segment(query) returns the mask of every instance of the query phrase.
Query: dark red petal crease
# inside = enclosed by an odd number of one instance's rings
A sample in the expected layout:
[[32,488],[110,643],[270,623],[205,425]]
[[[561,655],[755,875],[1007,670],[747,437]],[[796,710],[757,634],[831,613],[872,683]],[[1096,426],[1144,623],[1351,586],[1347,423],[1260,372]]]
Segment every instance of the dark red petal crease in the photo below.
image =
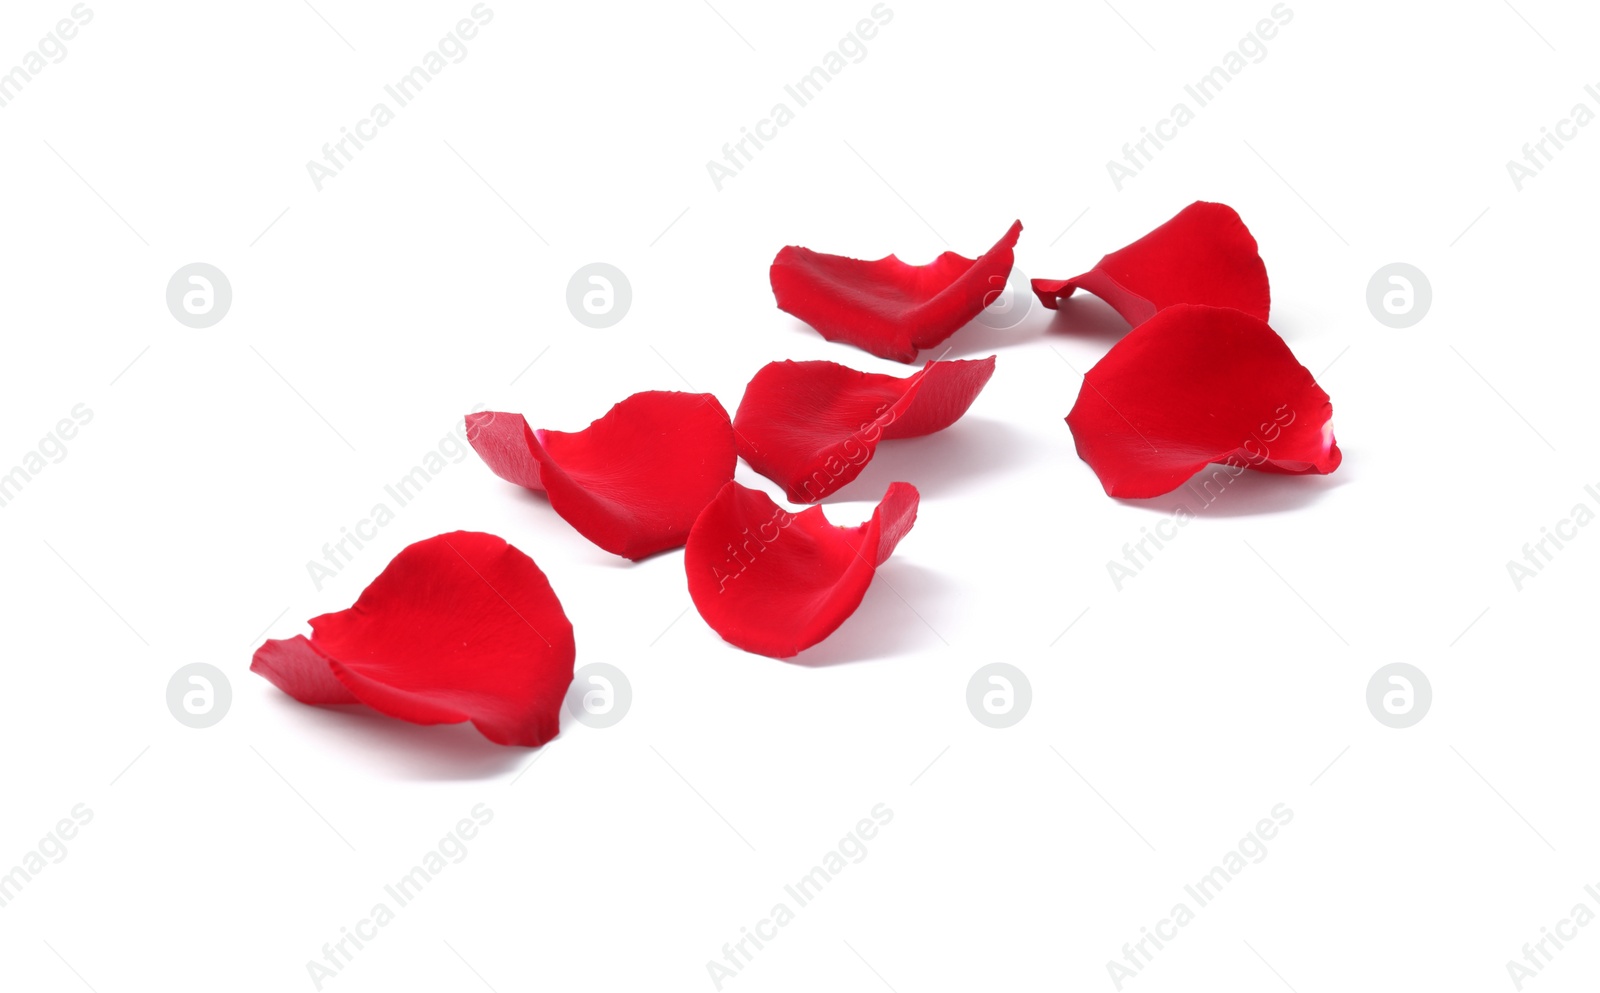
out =
[[796,514],[784,510],[762,492],[730,482],[700,515],[686,545],[685,564],[691,598],[703,618],[724,640],[746,651],[779,659],[791,657],[831,635],[859,606],[879,565],[885,561],[915,522],[919,498],[913,485],[893,482],[868,521],[855,527],[837,527],[828,522],[820,508],[813,507]]
[[1067,280],[1033,279],[1032,288],[1043,304],[1052,310],[1079,287],[1102,298],[1135,328],[1164,307],[1187,303],[1235,308],[1264,321],[1270,316],[1270,286],[1256,241],[1237,213],[1228,205],[1198,201],[1135,242],[1103,257],[1091,271]]
[[893,255],[870,261],[820,253],[790,245],[779,251],[770,269],[771,283],[778,307],[812,326],[827,340],[852,344],[880,357],[903,362],[915,361],[917,351],[937,345],[978,315],[1003,292],[1014,261],[1013,250],[1023,228],[1018,220],[990,250],[975,260],[947,251],[926,266],[909,265]]
[[730,419],[713,395],[654,391],[631,395],[585,429],[572,433],[531,428],[521,414],[490,412],[466,414],[468,440],[494,473],[505,480],[547,494],[553,510],[590,541],[609,552],[635,560],[682,545],[697,514],[734,474],[736,456]]
[[1148,498],[1171,492],[1212,462],[1290,474],[1331,473],[1343,458],[1333,436],[1331,401],[1277,333],[1263,321],[1231,308],[1182,305],[1166,308],[1122,338],[1086,375],[1075,405],[1066,419],[1080,453],[1112,497]]
[[454,531],[418,542],[402,550],[348,609],[311,619],[312,635],[265,642],[254,655],[251,668],[298,701],[312,705],[361,703],[394,718],[425,725],[470,721],[488,739],[500,745],[540,746],[558,734],[561,703],[573,678],[575,651],[572,627],[546,577],[529,557],[494,535]]
[[734,420],[739,455],[758,472],[781,485],[792,502],[811,504],[853,481],[872,458],[880,441],[928,435],[950,426],[965,413],[994,373],[995,357],[985,359],[929,362],[922,370],[904,378],[858,371],[829,361],[773,362],[762,368],[749,383]]

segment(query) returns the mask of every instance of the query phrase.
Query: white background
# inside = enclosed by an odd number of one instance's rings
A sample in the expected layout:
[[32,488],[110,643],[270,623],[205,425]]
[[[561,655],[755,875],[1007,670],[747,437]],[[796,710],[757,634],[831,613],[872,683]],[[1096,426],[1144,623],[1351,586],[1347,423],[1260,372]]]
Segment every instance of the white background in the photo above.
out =
[[[738,0],[493,7],[494,21],[320,193],[305,169],[465,16],[471,3],[170,3],[105,7],[1,113],[0,286],[4,302],[0,470],[18,463],[79,402],[94,419],[0,514],[5,629],[0,871],[18,863],[76,803],[95,818],[0,914],[7,989],[311,990],[306,968],[478,803],[495,815],[468,850],[324,989],[714,989],[706,969],[880,802],[894,821],[724,989],[781,990],[1114,989],[1106,968],[1279,802],[1294,820],[1126,989],[1155,990],[1512,990],[1506,966],[1600,881],[1594,774],[1593,580],[1600,529],[1588,528],[1519,592],[1505,566],[1600,484],[1593,420],[1596,127],[1589,127],[1518,193],[1504,168],[1598,83],[1594,11],[1543,0],[1455,5],[1290,0],[1294,20],[1140,175],[1116,191],[1105,168],[1270,12],[1270,2],[891,3],[893,22],[720,193],[704,167],[869,14],[868,0],[773,6]],[[750,374],[775,358],[823,358],[902,375],[910,370],[825,341],[773,306],[765,270],[781,245],[924,262],[946,248],[976,256],[1021,217],[1020,272],[1074,275],[1198,198],[1233,204],[1257,236],[1273,282],[1273,323],[1332,396],[1345,465],[1329,478],[1247,474],[1119,592],[1105,566],[1181,501],[1113,502],[1076,456],[1062,416],[1123,325],[1096,301],[951,338],[952,356],[999,355],[997,374],[967,417],[941,436],[889,444],[827,514],[854,524],[895,478],[922,488],[922,515],[852,620],[820,647],[787,664],[732,650],[691,610],[678,552],[633,565],[604,553],[469,456],[440,474],[337,578],[316,591],[305,570],[477,405],[574,430],[639,389],[714,391],[732,411]],[[490,746],[467,726],[430,728],[297,705],[247,669],[252,649],[352,600],[404,544],[458,527],[500,533],[546,570],[576,627],[580,664],[604,660],[628,673],[633,709],[609,730],[573,723],[540,753]],[[1364,303],[1368,277],[1395,260],[1418,265],[1433,282],[1433,310],[1412,329],[1382,327]],[[190,730],[166,711],[167,679],[192,662],[216,664],[232,680],[233,710],[213,729]],[[583,328],[565,309],[567,278],[594,260],[627,272],[635,303],[615,328]],[[231,277],[233,310],[207,331],[179,325],[163,303],[169,276],[201,260]],[[1385,728],[1365,708],[1368,677],[1397,660],[1429,674],[1434,707],[1415,728]],[[994,731],[967,713],[967,680],[992,660],[1025,670],[1034,702],[1020,725]],[[21,59],[72,5],[24,0],[0,8],[0,67]],[[1600,969],[1600,927],[1589,926],[1529,986],[1588,990]]]

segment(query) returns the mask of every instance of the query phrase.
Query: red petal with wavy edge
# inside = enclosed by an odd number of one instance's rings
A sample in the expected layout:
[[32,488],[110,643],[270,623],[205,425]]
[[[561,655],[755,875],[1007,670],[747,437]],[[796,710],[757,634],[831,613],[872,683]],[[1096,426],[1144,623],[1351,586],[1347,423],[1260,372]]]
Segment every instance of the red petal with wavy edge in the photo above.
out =
[[634,560],[683,545],[696,516],[725,483],[733,478],[736,457],[731,423],[723,406],[712,395],[657,391],[633,394],[583,430],[571,433],[531,428],[520,414],[488,412],[465,415],[469,442],[497,476],[527,488],[547,493],[552,509],[585,537],[606,551]]
[[684,556],[691,598],[705,621],[726,641],[746,651],[775,658],[789,658],[825,639],[858,608],[875,573],[914,524],[920,495],[910,483],[892,483],[870,519],[856,528],[831,525],[817,506],[796,514],[784,510],[762,492],[729,482],[701,514],[689,536]]
[[930,362],[919,372],[904,378],[858,371],[829,361],[773,362],[762,368],[750,382],[734,418],[738,452],[753,469],[783,486],[790,501],[812,504],[853,481],[872,458],[880,441],[921,436],[948,428],[965,413],[993,374],[995,357],[985,359]]
[[1086,375],[1077,400],[1067,419],[1079,452],[1112,497],[1145,498],[1171,492],[1211,462],[1291,474],[1331,473],[1343,459],[1333,436],[1330,399],[1277,333],[1264,322],[1231,308],[1182,305],[1165,309],[1121,339]]
[[788,245],[779,252],[770,269],[771,285],[779,308],[812,326],[827,340],[852,344],[880,357],[903,362],[914,362],[917,351],[939,344],[979,314],[1004,291],[1014,260],[1013,251],[1023,227],[1018,220],[988,252],[975,261],[949,251],[924,266],[908,265],[893,255],[869,262]]
[[470,721],[486,737],[497,744],[536,747],[557,736],[561,703],[573,678],[575,651],[572,627],[546,577],[529,557],[493,534],[452,531],[403,548],[349,609],[312,618],[312,636],[266,641],[253,657],[251,668],[299,702],[315,705],[361,702],[391,717],[424,725]]
[[1228,205],[1198,201],[1130,245],[1104,256],[1090,272],[1067,280],[1032,279],[1032,288],[1045,307],[1053,309],[1079,287],[1102,298],[1135,328],[1165,307],[1184,303],[1231,307],[1265,321],[1270,313],[1270,289],[1265,265],[1259,257],[1257,243],[1237,213]]

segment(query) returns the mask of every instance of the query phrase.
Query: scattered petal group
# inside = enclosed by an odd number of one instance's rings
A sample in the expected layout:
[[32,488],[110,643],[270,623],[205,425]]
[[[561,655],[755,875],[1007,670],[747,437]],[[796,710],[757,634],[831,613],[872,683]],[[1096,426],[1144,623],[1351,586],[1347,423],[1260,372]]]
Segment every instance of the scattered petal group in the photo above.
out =
[[[883,442],[941,432],[966,414],[995,372],[995,356],[930,362],[906,377],[862,371],[829,361],[771,361],[751,377],[733,419],[714,395],[658,391],[633,394],[579,432],[534,429],[516,412],[468,413],[467,440],[496,476],[546,496],[553,511],[599,548],[634,561],[682,546],[688,594],[706,625],[737,649],[778,659],[790,659],[834,634],[860,606],[877,572],[918,518],[919,492],[910,482],[892,482],[867,521],[836,527],[816,505],[795,513],[733,479],[738,458],[781,487],[792,503],[815,504],[856,480]],[[1150,498],[1171,492],[1212,464],[1286,474],[1329,474],[1341,464],[1328,396],[1268,323],[1272,293],[1256,240],[1231,206],[1200,201],[1071,280],[1032,280],[1033,291],[1048,309],[1083,288],[1106,301],[1132,328],[1085,375],[1067,421],[1080,456],[1112,498]],[[574,631],[547,579],[532,559],[493,534],[458,531],[417,542],[401,551],[348,609],[312,618],[310,635],[268,641],[255,652],[251,668],[302,704],[365,706],[418,725],[469,722],[496,744],[537,747],[556,736],[575,665]],[[872,262],[785,246],[770,267],[776,304],[834,342],[851,344],[881,358],[909,363],[965,326],[1004,293],[1022,228],[1020,221],[978,259],[947,252],[925,265],[908,265],[892,255]]]

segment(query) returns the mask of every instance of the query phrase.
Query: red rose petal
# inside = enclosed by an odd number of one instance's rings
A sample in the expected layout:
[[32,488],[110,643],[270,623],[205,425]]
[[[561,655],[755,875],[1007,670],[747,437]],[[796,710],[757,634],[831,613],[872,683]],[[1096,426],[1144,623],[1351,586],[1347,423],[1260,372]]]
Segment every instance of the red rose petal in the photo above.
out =
[[1231,308],[1182,305],[1166,308],[1122,338],[1087,374],[1068,420],[1078,451],[1112,497],[1145,498],[1171,492],[1211,462],[1275,472],[1327,474],[1337,468],[1342,457],[1332,434],[1330,399],[1267,323]]
[[1135,328],[1165,307],[1184,303],[1236,308],[1263,321],[1269,317],[1270,289],[1265,266],[1259,256],[1257,243],[1237,213],[1228,205],[1199,201],[1183,209],[1176,216],[1133,243],[1106,256],[1089,272],[1069,280],[1032,280],[1032,289],[1046,307],[1053,309],[1080,287],[1104,300]]
[[878,565],[884,562],[915,522],[919,497],[913,485],[893,482],[869,520],[857,527],[837,527],[829,523],[817,506],[797,514],[789,513],[759,491],[730,482],[700,515],[686,545],[685,564],[691,597],[703,618],[724,640],[746,651],[775,658],[788,658],[828,637],[861,603]]
[[1018,220],[992,248],[976,261],[948,251],[925,266],[908,265],[892,255],[871,262],[821,253],[790,245],[780,250],[770,269],[771,285],[779,307],[815,328],[827,340],[849,343],[880,357],[906,362],[914,361],[917,351],[937,345],[984,310],[1003,291],[1014,260],[1013,249],[1023,228]]
[[361,702],[333,673],[331,660],[317,651],[310,641],[302,635],[287,639],[266,641],[253,656],[251,669],[266,678],[295,700],[308,705],[354,704]]
[[739,455],[758,472],[783,486],[791,502],[812,503],[852,482],[872,458],[879,441],[921,436],[945,429],[965,413],[994,372],[995,358],[929,362],[922,370],[904,378],[858,371],[829,361],[773,362],[762,368],[749,383],[734,419]]
[[634,560],[682,545],[698,513],[733,475],[736,459],[731,423],[723,406],[712,395],[675,392],[642,392],[625,399],[584,430],[572,433],[531,429],[521,414],[489,412],[466,415],[468,440],[495,474],[513,483],[548,494],[552,509],[593,543],[610,552]]
[[309,704],[363,703],[387,715],[418,724],[470,722],[496,744],[536,747],[557,736],[561,703],[573,678],[575,651],[572,628],[544,574],[530,558],[495,535],[455,531],[418,542],[402,550],[349,609],[312,618],[312,636],[268,641],[253,656],[251,668],[298,701]]

